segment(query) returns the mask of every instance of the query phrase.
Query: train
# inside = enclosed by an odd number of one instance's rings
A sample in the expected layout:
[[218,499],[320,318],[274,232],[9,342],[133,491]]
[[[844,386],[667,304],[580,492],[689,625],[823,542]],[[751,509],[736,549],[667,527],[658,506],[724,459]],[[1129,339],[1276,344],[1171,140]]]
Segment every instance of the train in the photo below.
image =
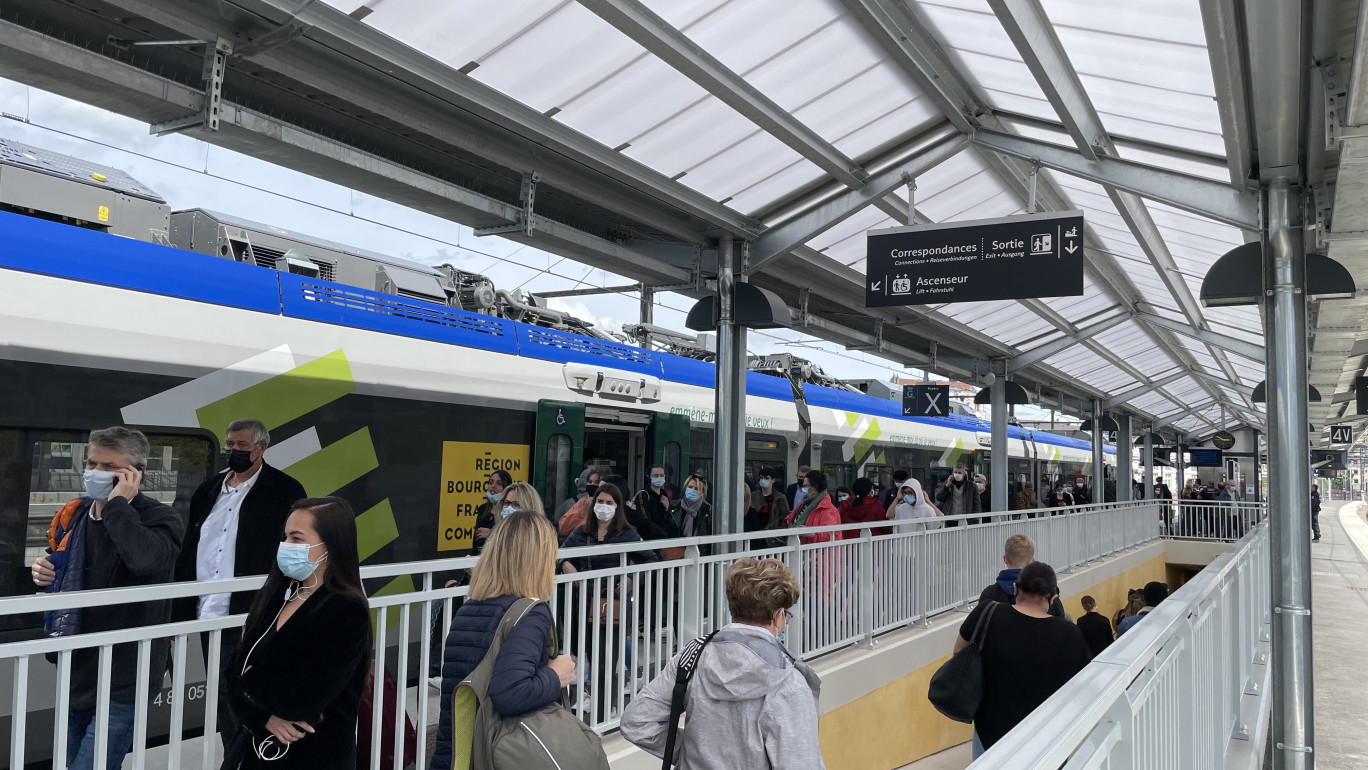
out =
[[[691,472],[713,476],[714,370],[706,342],[643,324],[617,336],[545,306],[535,295],[500,290],[485,276],[398,259],[203,208],[173,210],[160,195],[121,170],[0,138],[0,597],[32,593],[27,566],[45,550],[48,521],[62,503],[80,494],[84,439],[91,429],[122,423],[145,431],[153,446],[144,483],[147,492],[185,512],[193,489],[223,467],[220,444],[229,421],[247,416],[264,421],[273,438],[265,459],[300,480],[310,496],[341,494],[356,508],[362,564],[415,561],[460,555],[468,550],[483,480],[496,467],[533,484],[551,508],[571,496],[585,460],[594,458],[635,484],[644,484],[649,465],[662,463],[674,488]],[[789,479],[800,464],[824,469],[834,488],[864,476],[885,487],[897,468],[933,484],[959,462],[986,473],[992,462],[988,422],[963,413],[937,418],[903,418],[900,403],[865,384],[845,383],[792,356],[756,356],[746,377],[744,474],[753,480],[764,466]],[[1092,473],[1089,441],[1010,427],[1008,473],[1014,482]],[[0,643],[42,634],[38,617],[0,616]],[[810,431],[800,425],[794,392],[798,389],[810,413]],[[0,711],[0,744],[8,740],[8,713]]]

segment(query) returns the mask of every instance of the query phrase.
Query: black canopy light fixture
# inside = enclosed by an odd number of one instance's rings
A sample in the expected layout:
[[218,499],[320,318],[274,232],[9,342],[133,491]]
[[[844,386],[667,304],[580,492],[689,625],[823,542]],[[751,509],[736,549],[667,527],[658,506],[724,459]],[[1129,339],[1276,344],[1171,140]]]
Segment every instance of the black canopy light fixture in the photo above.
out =
[[[1022,386],[1011,380],[1002,380],[1001,384],[1005,387],[1006,403],[1010,405],[1026,404],[1030,403],[1028,393]],[[992,385],[979,390],[974,399],[974,404],[992,404]]]
[[[1204,277],[1200,292],[1200,300],[1206,307],[1257,305],[1263,296],[1263,259],[1261,242],[1256,241],[1241,245],[1229,251],[1215,262]],[[1306,292],[1308,299],[1332,300],[1354,298],[1356,291],[1356,284],[1350,272],[1333,258],[1309,252],[1306,256]]]

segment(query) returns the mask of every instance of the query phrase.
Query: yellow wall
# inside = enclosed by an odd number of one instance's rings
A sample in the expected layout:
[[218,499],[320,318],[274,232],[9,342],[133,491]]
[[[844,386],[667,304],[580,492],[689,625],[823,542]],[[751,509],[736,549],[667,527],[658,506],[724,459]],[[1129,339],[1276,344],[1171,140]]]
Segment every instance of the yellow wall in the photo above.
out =
[[1125,606],[1128,592],[1130,588],[1141,588],[1147,583],[1154,581],[1166,581],[1168,577],[1167,566],[1164,556],[1159,556],[1087,590],[1062,599],[1066,611],[1076,619],[1083,614],[1081,599],[1083,595],[1092,595],[1097,602],[1098,612],[1111,619],[1119,609]]
[[[896,768],[970,740],[972,727],[946,719],[926,700],[930,678],[948,656],[822,715],[820,722],[820,736],[825,764],[831,770],[876,770]],[[1166,564],[1163,556],[1159,556],[1064,600],[1065,609],[1076,618],[1082,615],[1081,598],[1084,594],[1092,595],[1098,602],[1099,610],[1110,617],[1125,603],[1128,589],[1166,578]]]
[[947,657],[900,678],[852,702],[821,716],[819,732],[824,761],[829,770],[844,768],[867,770],[875,768],[894,768],[970,740],[971,726],[949,720],[936,711],[927,699],[930,678],[943,662]]

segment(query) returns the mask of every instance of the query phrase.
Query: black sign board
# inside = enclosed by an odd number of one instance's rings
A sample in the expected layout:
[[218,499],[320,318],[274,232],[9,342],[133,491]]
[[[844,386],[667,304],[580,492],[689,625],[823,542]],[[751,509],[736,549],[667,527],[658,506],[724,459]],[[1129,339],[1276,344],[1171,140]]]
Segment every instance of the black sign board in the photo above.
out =
[[1330,443],[1335,444],[1352,444],[1354,441],[1354,431],[1352,425],[1332,425],[1330,428]]
[[1328,470],[1334,471],[1346,469],[1345,462],[1347,458],[1345,451],[1335,450],[1312,450],[1311,455],[1312,465]]
[[1368,415],[1368,377],[1359,376],[1355,379],[1356,413],[1360,415]]
[[866,307],[872,307],[1083,295],[1083,215],[1081,210],[942,224],[934,224],[870,231],[867,237],[866,281]]
[[946,385],[908,385],[903,387],[903,415],[919,417],[940,417],[947,416],[950,412],[949,402],[950,388]]

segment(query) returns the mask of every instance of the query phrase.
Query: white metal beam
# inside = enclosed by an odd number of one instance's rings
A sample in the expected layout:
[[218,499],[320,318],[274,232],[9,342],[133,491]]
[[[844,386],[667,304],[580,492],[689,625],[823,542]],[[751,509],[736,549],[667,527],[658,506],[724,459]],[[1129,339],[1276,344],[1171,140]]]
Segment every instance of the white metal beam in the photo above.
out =
[[1195,339],[1208,345],[1215,346],[1262,364],[1266,362],[1266,353],[1263,346],[1206,329],[1195,329],[1190,325],[1141,310],[1136,317],[1149,325],[1164,328],[1179,334]]
[[817,235],[859,212],[869,205],[878,203],[890,193],[904,185],[903,176],[920,176],[969,146],[967,136],[955,135],[943,139],[908,161],[885,170],[871,177],[858,189],[847,191],[812,207],[802,214],[762,233],[751,245],[748,270],[757,270],[776,257],[802,245]]
[[1214,181],[1103,155],[1095,160],[1088,160],[1079,151],[1040,140],[980,129],[973,134],[975,144],[988,149],[1040,164],[1074,176],[1110,186],[1227,224],[1255,232],[1260,226],[1260,206],[1257,194]]
[[1123,312],[1106,320],[1080,330],[1076,333],[1038,346],[1009,360],[1008,365],[1008,372],[1024,369],[1085,341],[1094,336],[1117,326],[1131,319],[1133,314]]
[[1242,54],[1243,48],[1236,7],[1238,0],[1199,0],[1202,14],[1208,53],[1210,59],[1231,182],[1238,186],[1244,186],[1250,178],[1252,162],[1252,144],[1246,96],[1246,76]]
[[833,145],[766,96],[688,37],[637,0],[578,0],[582,5],[666,63],[847,186],[856,189],[869,177],[868,173]]
[[1217,405],[1217,401],[1214,398],[1196,405],[1164,417],[1156,421],[1153,426],[1153,430],[1158,430],[1190,416],[1196,415],[1202,411]]
[[1111,397],[1104,401],[1103,408],[1108,410],[1127,403],[1150,392],[1187,377],[1192,376],[1189,371],[1180,371],[1165,377],[1152,381]]

